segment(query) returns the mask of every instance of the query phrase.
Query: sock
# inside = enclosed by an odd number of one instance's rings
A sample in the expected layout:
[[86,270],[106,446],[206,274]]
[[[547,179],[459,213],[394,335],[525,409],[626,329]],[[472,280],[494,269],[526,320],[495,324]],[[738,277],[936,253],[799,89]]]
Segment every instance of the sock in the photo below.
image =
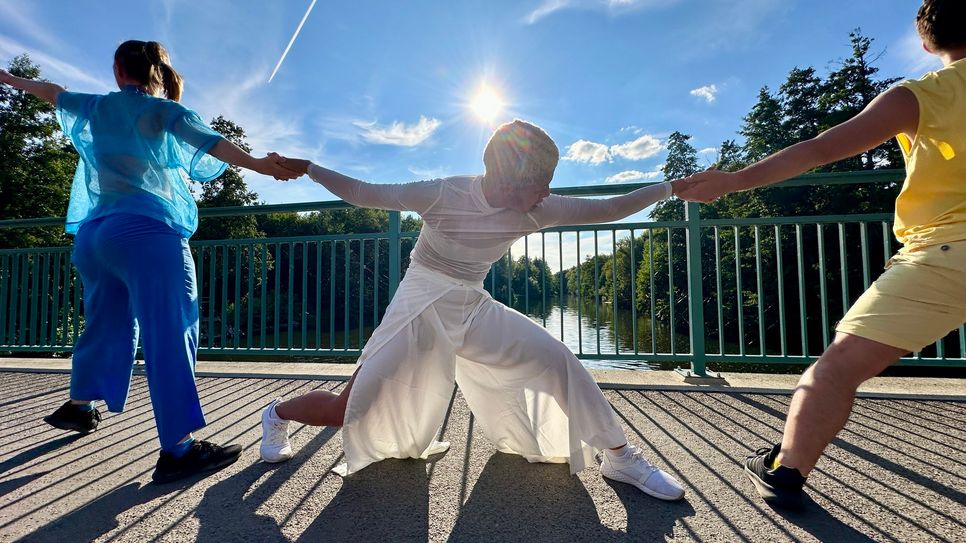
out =
[[95,410],[95,405],[93,401],[85,403],[74,403],[72,400],[72,405],[77,408],[81,410],[89,412]]
[[630,453],[630,446],[626,445],[617,451],[610,449],[605,449],[605,453],[610,459],[614,460],[623,459],[627,457]]
[[273,420],[282,421],[281,417],[279,417],[276,411],[276,409],[277,403],[273,405],[272,406],[269,412],[269,418]]
[[194,437],[190,437],[182,443],[177,444],[169,450],[165,451],[171,454],[176,458],[181,458],[187,453],[191,446],[194,441]]

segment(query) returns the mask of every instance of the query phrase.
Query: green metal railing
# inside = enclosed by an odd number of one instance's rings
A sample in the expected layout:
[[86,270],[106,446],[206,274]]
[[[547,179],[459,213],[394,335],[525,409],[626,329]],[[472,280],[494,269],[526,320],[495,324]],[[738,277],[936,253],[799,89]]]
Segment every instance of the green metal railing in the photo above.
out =
[[[555,227],[527,236],[494,265],[484,284],[493,296],[525,313],[570,345],[578,357],[589,360],[643,361],[688,364],[693,374],[706,375],[708,363],[788,364],[812,362],[830,341],[835,322],[874,279],[896,248],[891,232],[892,214],[736,219],[704,219],[698,204],[688,203],[685,220]],[[389,228],[384,232],[260,239],[203,240],[190,243],[197,267],[201,354],[239,356],[357,356],[390,302],[418,232],[402,232],[399,212],[389,212]],[[70,263],[70,246],[0,250],[0,352],[69,352],[83,325],[81,285]],[[935,345],[900,361],[905,365],[966,366],[966,331],[961,327]],[[201,209],[202,218],[344,209],[351,206],[339,201]],[[900,182],[901,170],[805,175],[780,186]],[[646,184],[556,189],[555,193],[576,196],[602,196],[627,192]],[[62,225],[63,218],[0,220],[0,229]]]

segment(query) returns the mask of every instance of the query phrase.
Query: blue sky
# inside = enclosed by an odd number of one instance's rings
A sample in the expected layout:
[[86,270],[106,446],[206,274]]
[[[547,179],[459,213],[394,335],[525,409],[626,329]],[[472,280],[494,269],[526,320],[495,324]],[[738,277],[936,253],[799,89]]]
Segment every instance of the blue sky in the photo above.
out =
[[[676,130],[688,133],[708,164],[721,140],[733,138],[763,84],[777,89],[792,67],[814,66],[823,76],[836,60],[849,56],[848,32],[859,25],[884,54],[877,64],[883,76],[914,77],[939,65],[921,50],[912,22],[919,3],[906,0],[535,0],[318,2],[271,83],[267,79],[312,0],[258,1],[199,0],[129,1],[0,0],[0,62],[5,66],[15,54],[29,53],[48,79],[85,93],[114,91],[111,65],[114,48],[128,38],[162,41],[187,83],[182,101],[209,120],[220,113],[242,125],[257,154],[273,151],[306,158],[351,175],[382,183],[482,172],[481,151],[494,123],[522,117],[548,129],[564,155],[552,186],[584,185],[650,180],[663,162],[667,135]],[[306,179],[285,185],[248,173],[249,185],[268,203],[332,199],[328,192]],[[502,98],[505,108],[488,122],[472,112],[472,100],[484,83]]]

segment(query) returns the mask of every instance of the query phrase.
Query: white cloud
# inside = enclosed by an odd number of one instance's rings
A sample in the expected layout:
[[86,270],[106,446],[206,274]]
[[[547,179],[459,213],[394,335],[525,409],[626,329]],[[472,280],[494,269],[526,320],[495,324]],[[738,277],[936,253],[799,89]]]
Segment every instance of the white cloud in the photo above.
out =
[[660,177],[662,172],[658,171],[643,172],[638,170],[626,170],[605,178],[605,183],[621,183],[641,179],[654,179]]
[[936,70],[942,68],[942,61],[936,56],[925,51],[922,46],[922,41],[915,29],[911,29],[902,37],[894,48],[902,60],[905,67],[905,72],[912,76],[918,77],[918,75],[928,71]]
[[369,123],[361,122],[353,123],[358,127],[363,129],[361,136],[367,141],[371,143],[412,147],[418,145],[430,137],[441,124],[438,119],[421,116],[415,124],[409,125],[396,120],[387,126],[380,126],[374,122]]
[[585,140],[580,140],[568,146],[565,160],[596,165],[606,162],[611,162],[617,157],[629,160],[640,160],[648,158],[658,153],[663,148],[660,140],[653,136],[645,134],[634,140],[622,144],[608,145]]
[[702,149],[698,151],[698,154],[716,154],[718,153],[719,149],[715,147],[708,147]]
[[106,92],[117,89],[115,84],[89,75],[84,71],[73,65],[33,48],[29,48],[15,41],[0,35],[0,58],[12,58],[27,53],[33,63],[41,67],[41,76],[55,83],[66,86],[72,90],[79,90],[89,92]]
[[57,38],[42,27],[36,23],[44,18],[33,13],[30,4],[25,2],[18,2],[16,6],[12,3],[0,3],[0,18],[4,19],[26,37],[35,42],[39,42],[47,48],[56,50],[61,48],[61,44]]
[[648,158],[658,153],[662,148],[661,141],[650,135],[644,135],[632,141],[622,144],[614,145],[610,147],[610,153],[614,156],[621,157],[630,160],[640,160]]
[[689,92],[692,96],[696,96],[704,99],[708,103],[713,103],[716,99],[716,95],[719,90],[715,84],[711,84],[694,89]]
[[528,24],[533,24],[553,13],[566,9],[577,9],[599,11],[603,11],[613,16],[648,8],[663,8],[676,3],[681,0],[544,0],[539,6],[528,13],[524,20]]
[[584,163],[590,163],[595,165],[612,160],[609,147],[605,144],[597,143],[585,140],[579,140],[567,148],[567,154],[563,159]]

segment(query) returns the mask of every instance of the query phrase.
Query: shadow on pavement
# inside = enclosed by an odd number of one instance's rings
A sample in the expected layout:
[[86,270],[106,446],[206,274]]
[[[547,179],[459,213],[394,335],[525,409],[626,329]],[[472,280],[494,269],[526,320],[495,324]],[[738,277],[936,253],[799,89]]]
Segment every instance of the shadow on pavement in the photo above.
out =
[[578,477],[570,475],[567,464],[531,464],[519,456],[497,453],[490,458],[462,509],[448,541],[524,541],[528,542],[591,541],[664,541],[679,519],[695,514],[688,501],[663,502],[645,495],[632,486],[615,483],[612,487],[628,513],[627,533],[603,526],[592,498]]

